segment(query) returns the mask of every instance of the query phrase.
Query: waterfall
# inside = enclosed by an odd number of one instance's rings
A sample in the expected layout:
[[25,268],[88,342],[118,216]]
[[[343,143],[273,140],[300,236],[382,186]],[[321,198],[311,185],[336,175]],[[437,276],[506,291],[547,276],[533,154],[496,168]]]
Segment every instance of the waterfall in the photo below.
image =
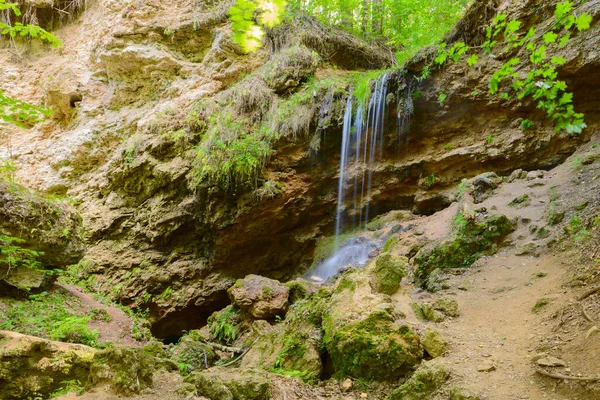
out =
[[[338,180],[334,254],[315,269],[310,275],[325,279],[335,274],[340,269],[349,264],[363,266],[368,262],[369,254],[383,244],[360,238],[354,238],[341,246],[340,237],[345,228],[359,233],[365,230],[369,221],[371,199],[372,195],[373,172],[377,160],[383,155],[386,108],[386,101],[389,83],[389,74],[385,73],[376,82],[367,108],[366,119],[363,105],[351,96],[347,100],[344,118],[341,149],[339,178]],[[352,215],[352,227],[344,226],[348,215]],[[344,208],[348,201],[351,193],[352,197],[351,207]]]

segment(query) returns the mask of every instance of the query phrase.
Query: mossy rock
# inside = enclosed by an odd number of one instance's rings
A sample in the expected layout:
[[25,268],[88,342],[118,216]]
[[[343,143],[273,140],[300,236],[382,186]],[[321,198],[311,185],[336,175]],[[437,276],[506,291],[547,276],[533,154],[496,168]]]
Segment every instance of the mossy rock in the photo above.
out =
[[213,349],[209,346],[201,342],[195,340],[189,336],[184,336],[174,348],[170,358],[175,363],[182,374],[188,374],[194,371],[206,369],[213,365],[218,358]]
[[307,282],[302,282],[299,279],[291,281],[285,283],[286,287],[288,287],[289,291],[289,303],[292,304],[300,300],[308,298],[310,296],[310,292],[308,288]]
[[390,393],[386,400],[426,400],[431,398],[431,394],[440,388],[446,381],[450,374],[446,367],[441,364],[434,361],[430,361],[420,366],[410,378],[402,385]]
[[185,384],[190,384],[194,386],[197,395],[206,397],[212,400],[267,400],[271,398],[271,382],[266,372],[252,369],[241,369],[231,368],[216,367],[200,372],[194,372],[184,379]]
[[262,69],[261,78],[265,81],[267,85],[277,93],[281,93],[298,87],[312,75],[313,75],[317,67],[322,61],[320,55],[304,46],[293,46],[283,50],[271,58],[271,59]]
[[563,210],[558,209],[556,205],[552,204],[551,204],[546,213],[546,221],[547,221],[549,225],[553,226],[561,223],[564,219],[565,215],[565,211]]
[[444,337],[437,331],[431,327],[427,327],[425,331],[422,336],[421,341],[424,349],[432,358],[436,358],[441,356],[447,351],[448,347],[448,343]]
[[452,317],[459,317],[460,314],[457,301],[453,299],[445,297],[443,297],[436,300],[433,305],[434,310],[440,311],[446,315]]
[[394,255],[390,253],[382,253],[376,260],[374,269],[375,287],[378,292],[391,295],[397,291],[400,285],[401,280],[406,275],[406,271],[408,264],[408,259],[405,257]]
[[49,398],[51,393],[55,392],[65,385],[67,381],[78,381],[83,384],[88,381],[90,368],[96,350],[85,345],[57,342],[8,331],[0,331],[0,399],[7,399]]
[[493,254],[497,251],[497,247],[506,236],[515,230],[514,224],[504,215],[489,215],[476,220],[468,220],[461,216],[456,217],[454,221],[454,231],[451,237],[419,251],[414,260],[417,267],[415,271],[415,281],[420,287],[425,287],[430,273],[436,269],[443,270],[447,268],[464,268],[469,267],[484,254]]
[[450,396],[450,400],[481,400],[481,398],[473,393],[464,387],[456,386],[451,389]]
[[422,349],[418,336],[406,325],[397,325],[386,311],[379,310],[370,314],[364,319],[346,324],[337,329],[328,328],[327,321],[325,327],[326,336],[325,345],[333,362],[335,372],[357,378],[384,380],[395,380],[411,371],[422,357]]
[[207,323],[210,336],[210,339],[228,344],[232,343],[248,330],[249,320],[249,316],[243,311],[236,306],[230,305],[223,309],[215,312],[208,318]]
[[96,353],[93,359],[90,371],[90,383],[94,385],[106,383],[115,394],[129,396],[139,393],[144,389],[152,386],[153,373],[157,365],[156,359],[151,355],[140,348],[124,346],[118,346],[105,349]]
[[426,303],[422,304],[415,303],[411,303],[411,307],[416,316],[420,319],[424,321],[438,322],[442,322],[444,320],[444,316],[439,312],[434,309],[432,305]]
[[289,288],[278,281],[257,275],[250,274],[243,279],[239,280],[227,291],[234,305],[247,312],[255,319],[268,319],[273,318],[277,315],[284,315],[289,305]]

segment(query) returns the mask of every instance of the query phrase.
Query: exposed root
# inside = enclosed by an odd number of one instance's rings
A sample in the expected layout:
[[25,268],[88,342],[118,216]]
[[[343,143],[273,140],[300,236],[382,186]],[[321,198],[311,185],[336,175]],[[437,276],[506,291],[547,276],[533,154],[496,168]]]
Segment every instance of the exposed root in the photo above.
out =
[[592,288],[585,292],[577,298],[577,300],[581,301],[600,291],[600,285],[597,286]]
[[244,353],[244,348],[226,346],[215,343],[205,341],[204,343],[209,346],[213,348],[221,351],[235,353],[237,354]]
[[584,305],[582,304],[581,303],[582,313],[583,315],[588,321],[593,323],[594,321],[591,317],[587,312]]
[[585,381],[591,382],[594,381],[600,381],[600,377],[573,376],[569,376],[558,373],[556,373],[548,372],[539,368],[536,368],[536,372],[542,375],[550,377],[557,379],[564,379],[568,380]]

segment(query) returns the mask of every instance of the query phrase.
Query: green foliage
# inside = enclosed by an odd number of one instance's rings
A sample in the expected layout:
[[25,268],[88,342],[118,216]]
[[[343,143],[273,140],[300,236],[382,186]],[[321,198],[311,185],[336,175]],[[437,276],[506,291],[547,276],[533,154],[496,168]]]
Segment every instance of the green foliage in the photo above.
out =
[[[0,89],[0,120],[23,127],[28,127],[42,120],[53,113],[53,111],[43,106],[36,106],[7,96]],[[43,29],[38,26],[29,24],[25,25],[19,22],[12,24],[3,21],[10,21],[11,13],[16,17],[21,16],[21,12],[16,3],[12,3],[5,0],[0,0],[0,11],[4,11],[7,15],[0,23],[0,35],[5,35],[13,39],[17,37],[38,39],[46,42],[57,48],[62,44],[59,38]]]
[[90,329],[87,325],[90,319],[79,311],[80,305],[77,299],[63,292],[57,291],[51,293],[45,292],[38,295],[31,295],[28,300],[3,299],[5,319],[0,322],[0,329],[10,330],[25,334],[74,343],[81,343],[93,346],[97,343],[98,332]]
[[579,172],[582,172],[585,168],[580,156],[575,156],[571,162],[570,163],[570,167],[574,169]]
[[220,342],[231,343],[235,341],[242,333],[239,328],[240,316],[240,310],[231,305],[220,311],[213,313],[208,319],[208,326],[211,336]]
[[287,3],[285,0],[237,0],[233,6],[229,9],[229,16],[232,23],[233,34],[234,41],[240,45],[245,52],[249,53],[258,50],[262,45],[262,41],[264,34],[264,28],[271,28],[281,23],[283,14]]
[[472,190],[472,186],[467,179],[463,179],[459,185],[458,186],[458,195],[459,199],[463,198],[465,193],[466,193],[471,190]]
[[443,107],[447,99],[447,95],[444,93],[440,93],[437,100],[440,107]]
[[50,399],[51,399],[63,396],[71,392],[75,392],[79,394],[84,391],[85,388],[79,380],[68,380],[66,381],[62,381],[61,388],[50,394]]
[[[516,57],[509,58],[492,76],[489,82],[489,92],[505,101],[531,99],[554,123],[556,129],[578,134],[586,127],[582,113],[576,113],[573,106],[573,94],[568,92],[566,82],[558,80],[557,68],[567,62],[562,56],[549,57],[548,52],[555,48],[556,42],[562,48],[569,40],[575,29],[582,31],[590,28],[592,17],[584,13],[576,17],[572,12],[573,3],[566,1],[555,6],[555,24],[541,35],[543,43],[538,43],[540,32],[534,27],[525,34],[519,32],[522,25],[520,21],[508,20],[506,14],[499,14],[487,28],[486,40],[482,45],[483,53],[493,58],[503,55],[509,55],[516,49],[525,49],[530,53],[527,60]],[[449,60],[457,62],[470,50],[463,42],[457,42],[449,50],[444,42],[440,45],[435,63],[442,66]],[[474,53],[467,57],[467,65],[472,66],[478,63],[478,56]],[[533,125],[531,121],[523,120],[521,129],[526,130]],[[496,46],[501,43],[505,46],[497,54],[493,54]]]
[[0,235],[0,266],[5,266],[7,269],[7,276],[14,268],[23,267],[37,269],[41,267],[41,262],[37,259],[45,253],[21,247],[20,244],[26,243],[23,239],[16,237]]

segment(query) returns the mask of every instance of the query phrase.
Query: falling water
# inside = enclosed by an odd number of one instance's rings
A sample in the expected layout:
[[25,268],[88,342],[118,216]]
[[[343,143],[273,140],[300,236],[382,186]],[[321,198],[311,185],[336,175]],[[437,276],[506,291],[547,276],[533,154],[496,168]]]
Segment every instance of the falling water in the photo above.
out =
[[[340,236],[344,228],[345,215],[352,215],[352,229],[358,232],[365,231],[369,220],[370,206],[372,193],[373,171],[377,159],[382,156],[384,143],[384,125],[386,114],[386,99],[388,91],[389,75],[385,73],[376,83],[369,102],[365,119],[363,105],[350,96],[347,101],[344,119],[337,198],[337,206],[335,232],[336,236],[334,254],[309,274],[325,280],[336,273],[339,269],[349,265],[364,266],[368,261],[370,252],[382,246],[381,242],[370,241],[363,238],[352,239],[341,246]],[[345,201],[351,193],[353,197],[350,209],[344,209]],[[355,175],[351,179],[347,179],[351,172]],[[355,110],[354,103],[358,103]]]

